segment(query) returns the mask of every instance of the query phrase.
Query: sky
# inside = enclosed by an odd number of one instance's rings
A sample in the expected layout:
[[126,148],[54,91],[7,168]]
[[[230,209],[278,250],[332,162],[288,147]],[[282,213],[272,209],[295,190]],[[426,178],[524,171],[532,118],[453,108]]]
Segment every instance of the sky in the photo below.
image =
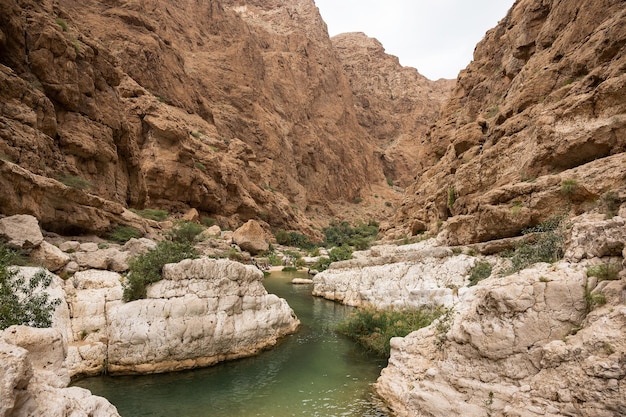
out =
[[401,65],[414,67],[423,75],[432,80],[443,78],[456,78],[460,70],[466,67],[472,59],[474,48],[488,30],[494,27],[506,14],[515,0],[314,0],[327,26],[330,36],[348,32],[363,32],[370,37],[378,39],[383,45],[387,53],[398,57]]

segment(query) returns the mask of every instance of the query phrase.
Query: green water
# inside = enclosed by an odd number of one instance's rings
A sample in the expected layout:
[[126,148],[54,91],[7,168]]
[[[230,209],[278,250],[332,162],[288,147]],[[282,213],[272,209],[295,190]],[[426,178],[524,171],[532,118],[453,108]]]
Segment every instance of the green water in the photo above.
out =
[[80,380],[75,385],[90,389],[94,394],[103,396],[116,406],[122,417],[250,417],[319,416],[386,417],[386,413],[379,408],[370,386],[376,379],[385,363],[365,352],[348,339],[335,333],[332,328],[349,312],[349,308],[323,299],[311,297],[311,286],[295,286],[288,283],[292,278],[303,274],[274,272],[264,282],[268,291],[286,299],[302,323],[298,332],[282,340],[279,345],[254,357],[224,363],[206,369],[149,376],[117,377],[100,377]]

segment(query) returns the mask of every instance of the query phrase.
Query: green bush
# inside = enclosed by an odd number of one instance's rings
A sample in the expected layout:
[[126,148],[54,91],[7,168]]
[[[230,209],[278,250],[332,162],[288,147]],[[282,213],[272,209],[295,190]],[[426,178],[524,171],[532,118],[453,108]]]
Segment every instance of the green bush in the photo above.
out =
[[348,246],[342,246],[338,247],[335,247],[330,250],[329,254],[329,258],[331,262],[335,262],[352,259],[352,249]]
[[149,250],[147,253],[139,255],[131,259],[129,263],[129,271],[124,287],[123,297],[124,301],[132,301],[146,297],[146,285],[162,280],[162,270],[164,265],[170,263],[176,263],[186,259],[193,259],[198,257],[198,253],[190,242],[160,241],[154,249]]
[[315,243],[311,242],[309,238],[305,235],[294,231],[288,232],[284,230],[280,229],[276,232],[275,236],[277,243],[282,245],[296,247],[302,249],[310,250],[316,246]]
[[202,224],[207,227],[210,227],[216,224],[216,219],[205,216],[202,216],[200,221],[201,221]]
[[278,254],[274,253],[268,253],[267,256],[268,263],[273,266],[279,266],[283,264],[283,262],[281,258]]
[[561,193],[566,196],[571,196],[576,190],[578,186],[578,184],[576,180],[572,179],[566,179],[561,182]]
[[522,234],[536,234],[528,241],[520,244],[509,254],[511,262],[511,267],[506,270],[504,274],[512,274],[528,267],[536,263],[543,262],[552,263],[563,258],[564,254],[563,246],[564,242],[564,237],[562,227],[562,217],[558,216],[550,219],[537,226],[525,230]]
[[454,186],[449,186],[448,188],[448,192],[447,205],[449,210],[452,211],[454,205],[456,201],[456,191]]
[[166,235],[167,238],[173,241],[183,243],[187,242],[192,243],[196,240],[197,236],[204,230],[203,226],[199,224],[187,221],[178,221],[174,226]]
[[331,262],[330,258],[326,257],[322,257],[311,266],[311,269],[316,270],[319,272],[321,272],[325,270],[330,266]]
[[63,175],[55,178],[60,182],[69,187],[74,188],[81,190],[85,190],[90,188],[94,185],[89,181],[81,177],[73,175]]
[[471,268],[470,272],[469,281],[470,281],[469,286],[475,285],[480,281],[487,278],[491,275],[492,271],[492,266],[490,262],[484,261],[479,261]]
[[113,241],[122,244],[133,238],[141,238],[143,235],[143,233],[137,229],[129,226],[124,226],[118,225],[113,231],[109,233],[108,238]]
[[131,211],[140,216],[147,219],[157,221],[164,221],[168,217],[169,213],[167,210],[155,209],[147,209],[139,210],[131,209]]
[[68,30],[68,26],[64,19],[58,18],[55,21],[62,29],[63,32],[67,32]]
[[43,270],[37,273],[29,280],[19,276],[16,270],[11,267],[16,257],[15,253],[3,245],[0,245],[0,331],[12,325],[24,325],[43,328],[51,326],[52,316],[57,306],[61,303],[61,299],[50,299],[49,294],[45,291],[51,284],[52,276]]
[[395,337],[403,337],[416,330],[429,325],[442,314],[442,308],[405,309],[401,310],[391,309],[359,308],[337,327],[339,332],[355,340],[360,344],[379,355],[388,357],[390,353],[390,338]]
[[347,245],[356,247],[360,250],[366,249],[370,246],[372,241],[376,238],[379,230],[379,225],[376,221],[371,221],[366,224],[361,222],[355,226],[350,225],[347,221],[341,222],[333,222],[327,227],[323,229],[325,239],[323,244],[327,247]]
[[620,264],[612,263],[601,264],[592,266],[588,268],[586,272],[588,277],[596,277],[599,281],[608,280],[614,280],[618,279],[618,275],[621,270]]

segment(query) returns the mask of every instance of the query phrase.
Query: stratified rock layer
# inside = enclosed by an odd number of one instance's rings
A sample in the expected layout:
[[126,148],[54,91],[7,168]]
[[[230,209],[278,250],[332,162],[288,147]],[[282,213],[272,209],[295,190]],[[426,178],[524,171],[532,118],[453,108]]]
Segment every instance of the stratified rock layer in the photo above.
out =
[[442,221],[448,244],[464,244],[514,236],[556,214],[571,212],[578,214],[597,204],[626,200],[626,100],[626,76],[624,69],[626,62],[626,11],[622,1],[555,1],[523,0],[515,3],[507,15],[476,47],[473,61],[459,76],[452,98],[429,135],[429,161],[421,162],[431,166],[419,174],[396,218],[405,233],[418,220],[431,232],[439,231]]

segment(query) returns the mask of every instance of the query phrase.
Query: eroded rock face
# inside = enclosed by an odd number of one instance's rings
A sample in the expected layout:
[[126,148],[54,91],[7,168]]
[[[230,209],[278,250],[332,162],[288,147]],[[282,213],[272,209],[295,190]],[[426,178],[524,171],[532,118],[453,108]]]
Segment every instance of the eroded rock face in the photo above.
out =
[[63,335],[56,329],[39,329],[23,326],[12,326],[0,332],[0,396],[0,417],[25,417],[29,416],[60,417],[70,415],[80,417],[94,416],[101,417],[119,417],[116,408],[105,399],[93,395],[87,390],[76,387],[66,388],[70,381],[70,375],[64,363],[67,346]]
[[367,37],[364,33],[343,33],[335,36],[331,39],[346,74],[355,97],[355,106],[359,123],[372,136],[382,153],[385,175],[387,179],[404,187],[414,182],[415,173],[423,167],[422,161],[428,150],[424,148],[428,129],[436,121],[454,86],[455,80],[442,80],[432,81],[423,76],[414,68],[401,66],[397,57],[386,54],[382,44],[375,39]]
[[478,258],[460,254],[455,256],[449,248],[432,246],[436,242],[432,240],[404,246],[379,246],[363,252],[355,252],[353,260],[332,263],[330,268],[316,275],[313,279],[313,295],[341,302],[348,305],[361,306],[373,305],[380,308],[394,307],[399,308],[415,308],[440,305],[451,306],[456,302],[466,289],[468,274]]
[[299,323],[286,301],[266,292],[261,282],[263,273],[256,268],[225,260],[214,260],[203,258],[169,265],[164,268],[164,279],[150,287],[147,299],[128,303],[116,302],[107,306],[107,314],[109,322],[108,369],[114,373],[151,373],[193,368],[211,365],[220,361],[251,355],[276,343],[279,338],[295,331]]
[[[622,217],[588,214],[573,219],[566,236],[564,250],[566,260],[553,264],[540,263],[509,276],[500,276],[496,273],[468,289],[460,290],[452,310],[430,326],[410,334],[406,338],[392,338],[389,365],[382,372],[375,389],[399,416],[477,416],[491,415],[514,416],[613,416],[625,414],[626,407],[621,394],[625,387],[626,329],[626,271],[622,271],[625,237]],[[611,265],[615,273],[606,277],[592,273],[592,268],[602,265]]]
[[443,221],[448,244],[465,244],[518,235],[526,227],[533,226],[556,214],[567,212],[579,214],[608,196],[624,201],[626,170],[626,104],[623,99],[626,85],[623,68],[626,59],[623,2],[616,0],[606,2],[522,0],[516,3],[505,18],[476,46],[473,62],[460,74],[451,99],[429,136],[429,167],[420,173],[395,220],[407,230],[416,219],[434,233]]
[[[624,388],[624,362],[626,323],[626,310],[620,296],[609,296],[609,303],[587,315],[585,296],[586,271],[572,264],[563,263],[553,266],[543,264],[509,277],[484,280],[469,293],[464,307],[462,303],[449,319],[401,338],[392,338],[392,352],[388,367],[384,369],[376,385],[377,391],[400,416],[447,416],[452,415],[475,416],[493,415],[524,416],[548,415],[553,416],[576,415],[613,416],[623,414],[626,410],[621,393]],[[624,282],[613,281],[610,285],[620,292]]]
[[168,265],[164,269],[164,279],[149,286],[147,299],[124,303],[122,299],[122,277],[115,272],[91,270],[77,273],[66,282],[67,301],[72,312],[68,361],[68,366],[73,374],[94,375],[105,369],[111,373],[132,374],[166,372],[212,365],[218,362],[250,355],[275,344],[279,338],[295,331],[299,323],[286,301],[267,293],[261,282],[263,274],[258,269],[235,262],[202,258]]

